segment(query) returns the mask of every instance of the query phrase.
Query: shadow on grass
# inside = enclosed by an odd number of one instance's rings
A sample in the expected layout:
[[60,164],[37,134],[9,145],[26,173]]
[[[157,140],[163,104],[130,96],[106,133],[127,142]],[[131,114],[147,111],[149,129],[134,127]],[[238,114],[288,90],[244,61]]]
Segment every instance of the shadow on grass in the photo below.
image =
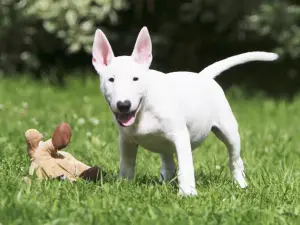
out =
[[[199,185],[204,188],[207,188],[213,185],[219,184],[221,185],[225,185],[233,182],[232,178],[231,177],[229,173],[228,175],[226,170],[225,172],[225,165],[218,170],[218,173],[209,171],[208,172],[200,169],[200,170],[195,171],[195,178],[197,185]],[[175,188],[178,188],[178,175],[174,176],[175,177],[171,180],[166,182],[157,176],[150,175],[146,174],[142,175],[137,175],[134,180],[133,182],[137,185],[148,185],[159,186],[164,184],[169,186],[169,185]],[[103,182],[114,182],[117,180],[122,180],[117,173],[111,171],[107,171],[105,176],[103,180]]]
[[[90,180],[80,179],[77,183],[94,184],[101,187],[104,184],[113,184],[117,182],[126,183],[131,183],[137,186],[142,186],[142,185],[159,187],[164,185],[172,189],[172,191],[177,192],[178,188],[179,188],[178,183],[177,174],[172,180],[164,182],[160,177],[147,174],[141,175],[137,175],[133,181],[133,182],[129,181],[125,179],[120,179],[119,174],[114,171],[103,170],[98,180]],[[227,174],[225,170],[225,165],[218,170],[218,173],[209,171],[205,171],[201,169],[195,172],[195,178],[197,186],[205,189],[214,186],[233,184],[233,180],[231,178],[230,174]],[[35,178],[32,179],[35,180]]]

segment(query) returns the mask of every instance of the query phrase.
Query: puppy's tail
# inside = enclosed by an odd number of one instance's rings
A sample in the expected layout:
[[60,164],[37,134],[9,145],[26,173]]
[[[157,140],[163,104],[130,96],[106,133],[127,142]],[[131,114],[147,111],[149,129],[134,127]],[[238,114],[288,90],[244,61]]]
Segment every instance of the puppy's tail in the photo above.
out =
[[236,55],[214,63],[207,67],[202,70],[199,74],[203,76],[209,77],[213,79],[219,75],[226,70],[227,70],[234,66],[252,61],[274,61],[280,57],[278,55],[274,53],[258,51],[253,51],[255,52],[249,52],[241,54]]

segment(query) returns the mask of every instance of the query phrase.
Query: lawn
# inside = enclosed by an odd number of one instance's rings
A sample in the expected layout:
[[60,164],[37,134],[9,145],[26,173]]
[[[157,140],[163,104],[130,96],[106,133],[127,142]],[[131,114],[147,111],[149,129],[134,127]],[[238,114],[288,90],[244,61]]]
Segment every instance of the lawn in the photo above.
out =
[[[136,178],[133,183],[118,180],[119,161],[117,141],[117,132],[112,120],[112,116],[99,90],[99,82],[95,76],[86,80],[68,79],[68,86],[64,89],[52,87],[46,83],[37,83],[25,78],[19,79],[0,79],[0,114],[1,118],[0,143],[0,225],[13,224],[31,225],[54,224],[98,224],[164,224],[259,224],[263,225],[274,224],[300,224],[300,96],[289,102],[285,100],[274,100],[260,95],[248,97],[239,89],[232,89],[226,92],[233,110],[239,123],[242,143],[242,156],[244,160],[249,187],[245,190],[241,190],[232,182],[227,165],[227,154],[225,146],[211,134],[201,147],[194,152],[194,161],[198,193],[198,197],[182,198],[177,195],[177,187],[171,184],[162,184],[158,182],[160,164],[159,155],[140,149],[137,161]],[[47,137],[51,137],[54,127],[62,121],[68,122],[73,127],[73,134],[70,146],[66,150],[87,164],[102,166],[108,173],[106,179],[95,184],[81,181],[75,184],[57,181],[43,182],[33,179],[31,186],[22,179],[28,174],[29,162],[26,151],[26,144],[24,140],[24,132],[30,128],[38,128]]]

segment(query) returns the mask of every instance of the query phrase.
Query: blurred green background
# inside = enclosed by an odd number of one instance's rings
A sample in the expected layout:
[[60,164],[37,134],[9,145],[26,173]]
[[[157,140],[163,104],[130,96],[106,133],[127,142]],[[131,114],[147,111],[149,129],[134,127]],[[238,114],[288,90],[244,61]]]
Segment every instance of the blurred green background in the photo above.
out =
[[142,26],[148,26],[152,38],[154,59],[151,67],[165,72],[181,70],[199,71],[211,63],[232,55],[254,50],[275,51],[281,55],[280,61],[273,63],[258,62],[236,67],[217,79],[225,89],[233,85],[242,86],[250,92],[263,91],[271,95],[292,97],[300,89],[300,67],[298,62],[300,55],[300,1],[292,0],[195,0],[190,1],[178,0],[82,0],[75,1],[59,0],[1,0],[0,15],[0,73],[4,76],[16,76],[25,72],[32,74],[35,79],[52,77],[56,84],[63,85],[66,74],[84,74],[88,73],[96,75],[91,65],[91,48],[95,29],[99,28],[104,31],[112,45],[115,55],[131,54],[138,33]]
[[[300,144],[299,140],[300,88],[300,1],[270,0],[133,0],[0,0],[0,135],[0,225],[48,224],[64,225],[91,224],[227,224],[267,225],[282,224],[300,224]],[[242,156],[245,162],[247,179],[249,186],[245,191],[234,187],[228,168],[226,147],[212,135],[203,144],[200,150],[193,153],[198,193],[198,198],[181,198],[177,196],[177,187],[171,183],[164,184],[158,183],[160,162],[159,155],[141,150],[138,155],[135,183],[117,180],[119,168],[117,133],[108,104],[100,93],[97,75],[92,66],[91,47],[96,28],[102,29],[107,36],[116,55],[131,55],[139,30],[147,25],[152,39],[154,59],[151,68],[166,72],[180,70],[199,71],[209,64],[233,55],[256,50],[277,52],[282,57],[276,62],[254,62],[232,68],[216,79],[226,91],[226,95],[239,124],[242,144]],[[29,159],[26,155],[26,143],[23,135],[28,128],[38,128],[47,138],[51,135],[55,125],[62,121],[70,122],[73,132],[70,148],[65,149],[86,164],[100,166],[110,175],[103,183],[91,184],[80,182],[73,185],[66,182],[43,182],[33,179],[31,185],[23,181],[23,176],[28,176]]]

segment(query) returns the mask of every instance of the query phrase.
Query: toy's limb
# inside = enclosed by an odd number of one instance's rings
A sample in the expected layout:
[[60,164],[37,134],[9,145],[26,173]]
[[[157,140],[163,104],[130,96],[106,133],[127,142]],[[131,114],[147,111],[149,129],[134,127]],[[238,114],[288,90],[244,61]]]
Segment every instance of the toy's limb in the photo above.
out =
[[102,174],[104,176],[105,176],[105,172],[98,167],[92,167],[82,172],[79,176],[79,177],[83,179],[92,181],[96,181],[100,179],[101,179]]
[[[75,165],[75,169],[74,174],[76,177],[79,177],[86,180],[95,181],[99,180],[101,177],[101,175],[105,175],[105,173],[98,167],[91,167],[79,161],[69,153],[64,151],[59,151],[57,156],[56,159],[57,164],[58,164],[63,168],[67,170],[71,173],[73,173],[69,170],[74,168],[72,167],[70,167],[70,163],[74,165]],[[61,155],[66,158],[63,159],[63,160],[58,156]]]
[[58,177],[63,176],[69,179],[74,178],[75,178],[73,171],[75,171],[75,165],[70,163],[64,166],[67,166],[65,167],[64,167],[58,163],[57,163],[55,159],[51,158],[53,159],[48,160],[43,163],[41,162],[40,166],[40,170],[44,173],[42,174],[47,176],[46,180],[48,178],[53,179]]
[[60,150],[68,146],[69,143],[72,135],[72,130],[69,124],[68,124],[64,122],[60,124],[55,128],[52,138],[52,141],[53,145],[56,150]]
[[51,155],[55,156],[57,155],[57,151],[67,147],[70,142],[71,134],[71,127],[66,123],[62,123],[57,126],[56,127],[54,132],[52,138],[48,140],[44,143],[45,147],[45,150],[51,154]]
[[25,132],[25,137],[27,145],[27,152],[31,160],[34,158],[34,154],[35,150],[38,146],[40,141],[42,141],[43,137],[43,136],[40,132],[35,129],[30,129]]
[[38,169],[39,165],[35,162],[34,161],[32,162],[31,163],[29,170],[29,175],[33,176],[35,171]]
[[77,176],[78,176],[83,172],[91,168],[91,167],[77,160],[76,161],[76,165],[75,163],[77,170]]
[[56,150],[52,142],[52,139],[49,139],[43,143],[44,147],[45,150],[49,153],[55,155],[57,154],[57,148]]
[[[73,174],[77,177],[78,176],[84,171],[89,169],[91,167],[79,161],[73,156],[69,153],[64,151],[59,151],[57,155],[55,156],[53,156],[58,164],[63,168]],[[74,165],[74,167],[73,166],[69,166],[72,165]],[[75,170],[73,169],[74,168],[75,168]]]

